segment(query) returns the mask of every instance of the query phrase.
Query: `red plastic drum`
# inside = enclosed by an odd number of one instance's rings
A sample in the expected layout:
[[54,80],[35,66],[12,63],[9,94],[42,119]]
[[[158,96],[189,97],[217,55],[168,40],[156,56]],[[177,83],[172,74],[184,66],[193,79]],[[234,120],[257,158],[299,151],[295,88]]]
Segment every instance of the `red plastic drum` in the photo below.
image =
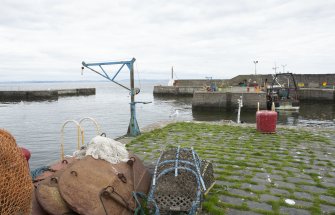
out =
[[269,111],[266,110],[262,111],[257,111],[256,114],[256,119],[257,131],[264,133],[275,133],[276,131],[277,116],[277,112],[275,111]]

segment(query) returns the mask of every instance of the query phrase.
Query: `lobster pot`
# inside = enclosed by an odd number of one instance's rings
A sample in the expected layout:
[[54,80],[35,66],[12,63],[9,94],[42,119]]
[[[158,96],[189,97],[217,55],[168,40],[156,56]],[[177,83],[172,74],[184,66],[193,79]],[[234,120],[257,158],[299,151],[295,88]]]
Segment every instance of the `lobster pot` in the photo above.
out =
[[176,213],[181,214],[194,214],[200,207],[203,194],[213,184],[214,180],[213,167],[211,163],[207,161],[201,161],[193,149],[183,148],[173,148],[175,149],[170,149],[163,152],[157,162],[151,187],[148,200],[154,206],[156,211],[155,214],[172,214]]
[[256,114],[256,123],[257,131],[264,133],[275,133],[276,131],[277,116],[277,112],[275,111],[270,111],[265,110],[261,111],[257,111]]

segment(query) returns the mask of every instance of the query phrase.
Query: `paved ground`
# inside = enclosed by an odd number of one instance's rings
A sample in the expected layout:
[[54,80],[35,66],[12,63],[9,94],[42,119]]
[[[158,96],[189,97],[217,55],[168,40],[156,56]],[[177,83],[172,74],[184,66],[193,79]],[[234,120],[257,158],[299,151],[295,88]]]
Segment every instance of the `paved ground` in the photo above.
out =
[[176,123],[144,134],[133,140],[127,147],[143,158],[147,164],[154,164],[161,150],[168,146],[176,146],[189,147],[193,146],[202,159],[207,159],[213,162],[215,169],[216,184],[206,197],[203,206],[203,214],[210,214],[250,215],[257,214],[335,214],[335,131],[331,130],[309,129],[288,129],[284,127],[277,128],[277,134],[263,134],[256,132],[254,126],[242,126],[196,123]]

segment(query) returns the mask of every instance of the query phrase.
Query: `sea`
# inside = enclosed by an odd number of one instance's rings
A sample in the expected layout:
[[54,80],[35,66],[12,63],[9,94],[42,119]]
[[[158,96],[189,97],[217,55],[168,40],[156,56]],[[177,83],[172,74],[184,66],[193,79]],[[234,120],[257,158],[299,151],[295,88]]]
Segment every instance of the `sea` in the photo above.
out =
[[[94,118],[100,126],[100,131],[98,132],[93,122],[89,120],[83,121],[82,127],[84,131],[84,142],[88,143],[92,138],[102,132],[108,137],[115,138],[126,135],[130,119],[130,96],[129,91],[111,82],[88,82],[22,82],[0,83],[0,90],[39,90],[81,88],[92,87],[96,88],[96,95],[61,97],[54,100],[10,102],[0,102],[0,127],[10,132],[15,138],[18,145],[27,148],[31,153],[30,168],[34,169],[51,163],[60,159],[61,151],[60,145],[63,141],[65,154],[72,155],[77,148],[78,136],[77,129],[74,123],[70,122],[64,127],[63,134],[61,132],[63,124],[68,120],[74,120],[79,121],[86,117]],[[159,122],[164,122],[173,120],[188,121],[213,121],[230,120],[236,123],[237,110],[228,111],[192,111],[192,97],[179,98],[173,97],[157,97],[153,95],[153,85],[166,85],[167,81],[143,81],[135,85],[140,89],[140,93],[135,97],[136,102],[145,102],[136,104],[136,116],[140,128]],[[318,127],[326,127],[335,128],[335,104],[313,103],[302,103],[299,112],[278,112],[278,124],[295,126]],[[245,123],[255,123],[255,111],[245,111],[242,107],[241,120]]]

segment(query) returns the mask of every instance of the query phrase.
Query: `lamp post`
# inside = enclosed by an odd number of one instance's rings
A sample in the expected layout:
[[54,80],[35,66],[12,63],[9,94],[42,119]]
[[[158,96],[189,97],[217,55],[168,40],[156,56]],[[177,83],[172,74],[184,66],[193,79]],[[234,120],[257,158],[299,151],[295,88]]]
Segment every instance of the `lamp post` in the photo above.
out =
[[256,61],[253,61],[255,65],[255,75],[257,75],[256,64],[258,63],[257,59]]

